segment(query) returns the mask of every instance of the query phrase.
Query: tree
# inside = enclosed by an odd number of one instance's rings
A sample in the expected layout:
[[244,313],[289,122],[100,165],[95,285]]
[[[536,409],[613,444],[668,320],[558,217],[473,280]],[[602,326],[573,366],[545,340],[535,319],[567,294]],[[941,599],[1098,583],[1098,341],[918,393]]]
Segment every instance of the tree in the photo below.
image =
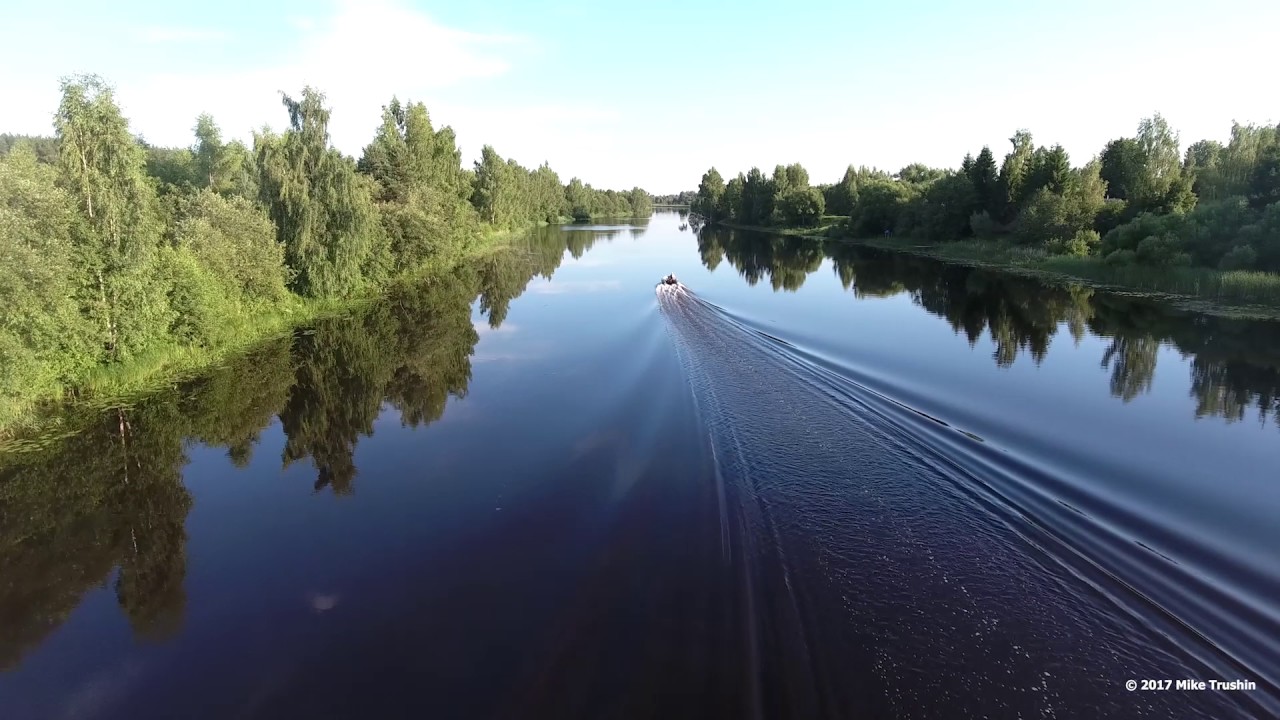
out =
[[165,300],[165,289],[158,275],[157,256],[161,231],[154,189],[145,174],[145,154],[132,135],[115,102],[112,89],[96,76],[81,76],[63,81],[62,98],[55,120],[60,149],[59,163],[65,182],[83,220],[79,254],[87,284],[78,295],[90,320],[100,329],[101,342],[113,358],[126,357],[160,338],[169,324],[170,311]]
[[93,328],[83,317],[79,300],[84,272],[75,242],[81,231],[73,198],[59,186],[55,168],[39,162],[31,144],[18,144],[0,163],[0,278],[0,307],[0,359],[0,402],[15,401],[32,392],[50,393],[97,363],[99,352]]
[[741,221],[743,217],[745,198],[745,188],[746,182],[744,174],[740,173],[726,184],[725,191],[721,197],[718,207],[719,218]]
[[724,180],[716,168],[712,167],[703,175],[697,191],[697,196],[691,206],[691,210],[701,215],[709,221],[714,222],[725,217],[721,212],[720,202],[725,190]]
[[1101,156],[1101,177],[1107,184],[1109,197],[1124,200],[1135,198],[1141,192],[1143,167],[1142,150],[1134,138],[1121,138],[1108,142]]
[[[978,204],[978,196],[972,180],[978,166],[976,160],[968,174],[952,174],[930,184],[915,199],[911,206],[914,211],[915,232],[931,239],[945,241],[958,239],[970,233],[970,218]],[[991,168],[994,181],[994,163]]]
[[988,146],[984,146],[969,171],[968,178],[974,186],[976,207],[970,210],[984,210],[993,215],[997,213],[1002,209],[1000,201],[997,170],[995,164],[993,154]]
[[[1105,183],[1100,176],[1100,163],[1094,160],[1079,171],[1073,171],[1062,193],[1054,192],[1051,187],[1040,188],[1027,202],[1017,218],[1015,237],[1021,243],[1046,247],[1052,250],[1065,251],[1070,247],[1073,254],[1087,253],[1097,241],[1093,228],[1097,215],[1105,203]],[[1088,247],[1071,246],[1072,241],[1086,237],[1085,233],[1093,233],[1085,243]]]
[[780,199],[779,205],[784,222],[790,226],[813,226],[818,224],[824,214],[825,202],[821,192],[814,188],[806,187],[793,187],[787,194]]
[[426,107],[421,103],[401,104],[395,97],[384,107],[382,121],[372,142],[365,148],[357,169],[375,180],[375,195],[395,266],[399,271],[416,268],[431,256],[467,242],[474,234],[477,218],[469,199],[472,192],[470,179],[461,167],[461,158],[450,128],[433,129]]
[[308,86],[297,101],[282,92],[282,101],[290,116],[290,127],[280,136],[268,131],[255,135],[255,149],[260,176],[261,198],[268,208],[293,275],[292,289],[310,297],[350,296],[368,282],[388,273],[382,244],[386,242],[378,223],[370,188],[357,173],[354,164],[329,145],[328,124],[331,112],[324,105],[324,94]]
[[753,167],[746,175],[743,187],[739,220],[747,224],[760,224],[768,221],[773,211],[773,186],[765,177],[759,168]]
[[1216,141],[1204,140],[1191,144],[1187,149],[1183,162],[1183,174],[1191,176],[1193,190],[1198,197],[1204,200],[1218,199],[1218,192],[1221,187],[1221,161],[1223,146]]
[[211,115],[205,113],[198,116],[194,130],[196,142],[189,151],[192,158],[192,175],[194,187],[208,188],[221,195],[234,195],[250,200],[256,200],[258,195],[252,155],[241,141],[223,142],[221,132]]
[[809,174],[800,163],[794,163],[787,166],[785,171],[788,187],[794,189],[802,189],[809,188],[810,184]]
[[627,194],[631,210],[631,217],[645,217],[653,214],[653,206],[650,194],[638,187],[633,187]]
[[1042,188],[1047,188],[1052,192],[1060,194],[1064,191],[1071,176],[1071,168],[1068,154],[1059,143],[1051,148],[1039,147],[1032,153],[1029,170],[1023,188],[1028,197]]
[[858,203],[850,217],[849,226],[855,233],[863,236],[878,235],[895,230],[900,216],[907,204],[918,193],[910,184],[884,179],[876,179],[860,186]]
[[[947,171],[926,166],[920,163],[912,163],[902,168],[897,174],[897,179],[903,182],[920,185],[928,184],[940,179],[946,175]],[[866,171],[864,167],[859,173],[860,178],[879,177],[883,174]]]
[[840,182],[828,188],[824,194],[825,204],[829,213],[839,215],[850,215],[858,197],[858,175],[853,165],[849,165]]
[[998,179],[1000,199],[1004,202],[997,216],[1006,221],[1012,218],[1026,197],[1025,188],[1027,177],[1030,172],[1034,147],[1031,134],[1024,130],[1018,130],[1010,140],[1014,150],[1006,155],[1000,169]]
[[275,228],[263,210],[243,198],[220,196],[207,187],[189,199],[180,210],[172,232],[173,244],[167,254],[171,288],[169,301],[176,311],[170,335],[192,345],[217,346],[234,340],[237,334],[251,326],[255,315],[288,305],[290,274],[285,264],[284,249],[276,240]]
[[1171,187],[1181,177],[1181,158],[1178,135],[1169,128],[1167,121],[1158,113],[1140,122],[1136,140],[1141,166],[1135,199],[1141,208],[1158,206],[1169,194]]
[[1252,207],[1260,210],[1269,205],[1280,202],[1280,144],[1272,144],[1261,152],[1250,182],[1249,202]]

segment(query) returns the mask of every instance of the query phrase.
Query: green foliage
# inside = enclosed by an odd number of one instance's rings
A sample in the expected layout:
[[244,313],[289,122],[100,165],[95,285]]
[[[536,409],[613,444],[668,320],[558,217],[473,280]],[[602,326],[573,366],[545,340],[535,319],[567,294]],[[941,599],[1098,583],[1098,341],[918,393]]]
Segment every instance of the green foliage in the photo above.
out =
[[975,161],[968,176],[975,193],[976,209],[990,213],[998,213],[1002,208],[998,176],[993,154],[989,147],[984,146]]
[[1260,152],[1250,180],[1249,191],[1249,204],[1256,209],[1261,209],[1271,204],[1280,202],[1280,143],[1273,143]]
[[767,224],[773,215],[775,186],[764,175],[759,168],[753,167],[747,174],[744,182],[740,207],[734,218],[746,224],[756,225]]
[[1132,138],[1120,138],[1109,142],[1104,149],[1101,158],[1101,176],[1107,183],[1109,197],[1124,200],[1136,200],[1139,196],[1142,185],[1143,162],[1141,150],[1136,140]]
[[1218,265],[1219,269],[1225,271],[1251,270],[1256,267],[1258,258],[1257,253],[1251,246],[1243,245],[1234,248],[1223,256]]
[[259,194],[252,155],[243,143],[236,141],[226,143],[222,141],[221,132],[210,114],[203,114],[198,117],[194,131],[197,141],[191,151],[193,162],[193,185],[198,188],[207,188],[223,195],[233,195],[252,200],[258,198]]
[[113,357],[126,357],[162,339],[171,319],[158,259],[161,230],[155,192],[145,173],[145,153],[130,133],[126,122],[114,101],[112,90],[98,77],[88,76],[64,80],[62,100],[54,120],[59,140],[61,173],[83,222],[76,225],[83,230],[78,243],[84,286],[78,296],[90,321],[99,329],[99,339]]
[[6,156],[19,146],[26,145],[32,150],[38,162],[49,164],[57,164],[59,155],[57,138],[48,136],[35,136],[0,133],[0,157]]
[[721,199],[725,191],[725,185],[722,175],[712,166],[702,177],[697,192],[697,196],[689,208],[713,223],[726,217],[722,214]]
[[1209,140],[1203,140],[1190,145],[1187,149],[1183,162],[1183,173],[1191,177],[1193,192],[1202,200],[1216,200],[1222,185],[1222,157],[1224,149],[1220,142]]
[[902,211],[919,192],[906,183],[877,179],[860,186],[858,204],[850,215],[849,226],[854,233],[862,236],[890,233],[894,230]]
[[[0,135],[0,331],[0,427],[31,416],[36,400],[89,391],[100,381],[132,387],[129,372],[145,377],[166,366],[188,368],[284,327],[293,313],[307,314],[382,290],[391,277],[433,265],[446,266],[476,248],[484,230],[560,221],[570,212],[565,188],[546,164],[530,171],[488,149],[475,171],[463,167],[452,128],[434,128],[424,105],[393,100],[384,110],[383,122],[358,165],[330,146],[324,95],[307,87],[298,100],[282,96],[291,121],[284,133],[255,133],[252,153],[239,141],[226,142],[211,115],[197,117],[191,148],[154,148],[132,135],[107,83],[93,75],[66,79],[55,121],[56,139]],[[644,216],[652,212],[652,197],[642,189],[599,191],[576,180],[582,216]],[[482,226],[476,207],[485,211],[489,226]],[[303,303],[297,295],[325,301]]]
[[1127,202],[1123,200],[1112,198],[1106,198],[1099,210],[1094,220],[1094,228],[1099,234],[1104,235],[1130,218]]
[[1179,237],[1173,234],[1167,234],[1163,236],[1149,236],[1140,241],[1135,249],[1136,261],[1142,264],[1154,266],[1189,266],[1191,262],[1190,255],[1183,251],[1184,247]]
[[1068,155],[1061,145],[1056,145],[1051,148],[1037,148],[1031,156],[1028,171],[1022,189],[1024,198],[1029,198],[1042,188],[1046,188],[1052,192],[1059,194],[1063,193],[1071,178],[1071,168]]
[[817,225],[824,213],[825,203],[822,193],[814,188],[796,186],[780,199],[779,204],[784,222],[791,226],[811,227]]
[[[913,163],[901,169],[895,177],[902,182],[919,185],[926,185],[940,179],[946,175],[946,171],[928,167],[920,163]],[[870,175],[884,179],[885,175],[872,172]],[[866,168],[860,169],[860,175],[867,176]]]
[[328,126],[330,111],[324,107],[324,96],[308,86],[298,101],[282,93],[283,103],[290,115],[290,128],[281,135],[264,132],[254,136],[262,200],[269,209],[289,265],[295,272],[292,289],[309,297],[351,297],[369,282],[366,271],[382,271],[375,251],[384,240],[369,187],[360,178],[353,163],[329,145]]
[[991,216],[985,209],[984,211],[972,213],[969,220],[969,226],[973,235],[980,238],[988,238],[1000,232],[1002,228]]
[[250,311],[278,305],[289,302],[288,286],[293,274],[285,265],[284,248],[276,241],[275,230],[266,214],[255,205],[239,197],[225,197],[206,189],[192,198],[185,207],[173,231],[173,247],[187,252],[218,281],[223,296]]
[[198,185],[198,175],[195,168],[195,158],[189,150],[181,148],[146,147],[146,173],[156,180],[158,192],[163,195],[190,193]]
[[1024,130],[1018,130],[1010,140],[1014,150],[1005,156],[998,175],[998,197],[1002,202],[997,217],[1006,222],[1012,220],[1018,208],[1027,197],[1026,186],[1027,177],[1030,172],[1034,147],[1031,134]]
[[849,215],[858,200],[858,173],[851,164],[846,170],[840,182],[833,185],[824,190],[824,199],[827,212],[837,215]]
[[81,266],[76,245],[80,222],[72,197],[57,185],[57,173],[52,166],[39,163],[31,146],[20,146],[0,161],[0,278],[0,307],[5,308],[0,316],[0,405],[10,405],[27,394],[51,394],[62,384],[79,375],[98,361],[100,349],[93,341],[93,329],[81,312],[79,279]]
[[1046,250],[1051,254],[1078,257],[1083,257],[1091,255],[1100,243],[1100,236],[1096,231],[1089,229],[1077,230],[1075,235],[1069,238],[1055,238],[1046,243]]
[[[970,233],[970,217],[980,205],[978,193],[971,179],[978,172],[976,160],[968,175],[962,174],[948,175],[926,186],[922,192],[915,196],[914,201],[905,209],[911,216],[911,231],[918,235],[945,240],[954,240]],[[994,189],[994,164],[991,168],[991,188]]]
[[478,232],[478,217],[470,201],[471,179],[461,166],[461,158],[451,128],[433,129],[426,106],[418,102],[404,106],[395,97],[383,111],[383,121],[357,166],[375,182],[373,193],[377,200],[387,240],[386,250],[391,271],[400,272],[418,267],[429,258],[469,243]]

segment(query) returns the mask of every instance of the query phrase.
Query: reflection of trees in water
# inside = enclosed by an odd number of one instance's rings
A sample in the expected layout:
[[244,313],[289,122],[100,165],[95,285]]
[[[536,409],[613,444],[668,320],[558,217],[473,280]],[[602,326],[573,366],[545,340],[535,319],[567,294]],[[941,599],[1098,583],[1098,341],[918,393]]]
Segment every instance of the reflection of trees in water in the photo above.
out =
[[628,226],[606,227],[598,227],[589,225],[580,227],[571,225],[560,227],[544,227],[543,231],[557,237],[562,248],[567,248],[574,259],[579,259],[595,244],[600,241],[618,239],[625,230],[632,239],[640,238],[647,230],[649,220],[645,218],[628,221]]
[[423,426],[442,417],[448,398],[464,396],[471,376],[470,358],[479,337],[471,321],[471,303],[477,299],[492,328],[501,325],[509,305],[536,275],[551,277],[567,249],[564,236],[544,230],[455,271],[392,290],[385,299],[350,314],[320,321],[311,329],[267,344],[222,370],[118,408],[84,411],[67,422],[79,432],[36,449],[0,458],[0,670],[13,668],[67,618],[85,595],[115,574],[114,592],[137,637],[161,638],[179,628],[185,605],[185,521],[192,501],[182,481],[188,442],[224,448],[237,467],[248,465],[262,430],[278,417],[286,436],[285,465],[310,459],[317,469],[316,486],[341,495],[354,491],[356,445],[370,432],[384,402],[397,410],[404,425]]
[[712,270],[724,257],[750,285],[754,286],[767,276],[774,290],[796,291],[802,286],[807,276],[819,268],[824,258],[821,245],[803,238],[788,236],[772,236],[759,233],[743,232],[722,228],[703,228],[699,234],[699,248],[704,264]]
[[698,232],[697,239],[699,252],[702,264],[710,271],[714,271],[724,259],[724,248],[719,242],[715,232]]
[[1216,416],[1232,421],[1243,419],[1251,408],[1263,419],[1280,417],[1280,323],[1227,319],[1178,311],[1152,302],[1094,292],[1088,288],[1048,286],[1026,278],[834,241],[827,242],[703,227],[697,236],[703,264],[713,270],[725,258],[752,286],[768,275],[775,289],[796,290],[827,256],[843,287],[860,297],[889,297],[905,293],[920,307],[945,319],[974,346],[986,334],[994,344],[993,359],[1001,368],[1010,366],[1025,352],[1036,364],[1043,360],[1060,328],[1065,328],[1077,346],[1088,334],[1109,340],[1100,362],[1110,370],[1111,393],[1125,402],[1151,390],[1160,348],[1167,343],[1191,358],[1190,393],[1197,401],[1196,416]]
[[1127,401],[1150,391],[1154,377],[1158,350],[1161,344],[1156,338],[1148,336],[1118,336],[1112,338],[1111,343],[1104,353],[1101,363],[1102,367],[1111,369],[1110,389],[1113,395]]
[[15,667],[24,652],[35,646],[67,617],[87,591],[101,586],[115,569],[114,593],[137,636],[161,638],[178,628],[186,601],[182,585],[185,574],[185,520],[192,502],[180,478],[186,460],[178,391],[169,390],[163,403],[147,402],[134,407],[112,408],[89,421],[75,439],[0,461],[0,593],[0,670]]

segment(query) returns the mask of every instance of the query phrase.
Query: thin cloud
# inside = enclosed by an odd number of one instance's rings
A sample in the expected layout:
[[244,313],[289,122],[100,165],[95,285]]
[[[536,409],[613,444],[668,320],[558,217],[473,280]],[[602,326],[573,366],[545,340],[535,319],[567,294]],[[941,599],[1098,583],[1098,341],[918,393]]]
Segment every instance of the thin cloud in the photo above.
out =
[[158,44],[182,42],[213,42],[226,40],[228,36],[225,32],[219,30],[199,28],[164,26],[150,26],[139,29],[136,34],[140,41],[153,44]]
[[[215,73],[156,73],[135,84],[121,84],[119,98],[138,130],[160,145],[186,145],[191,142],[190,129],[198,113],[211,111],[228,136],[246,138],[250,131],[266,124],[279,128],[286,117],[280,107],[279,91],[295,94],[308,84],[323,91],[334,112],[330,128],[333,141],[342,151],[356,155],[377,126],[382,105],[393,96],[418,99],[434,90],[455,86],[466,81],[496,77],[509,71],[513,61],[506,55],[523,42],[513,36],[478,33],[444,26],[422,12],[389,0],[365,3],[339,0],[325,17],[294,17],[288,22],[297,34],[284,62],[262,68]],[[155,38],[178,37],[180,33],[155,31]]]

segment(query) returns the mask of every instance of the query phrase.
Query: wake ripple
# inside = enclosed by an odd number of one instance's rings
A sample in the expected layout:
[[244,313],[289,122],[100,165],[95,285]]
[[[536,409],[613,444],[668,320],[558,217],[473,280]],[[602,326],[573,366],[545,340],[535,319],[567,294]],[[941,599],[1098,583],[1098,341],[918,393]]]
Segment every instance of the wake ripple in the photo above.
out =
[[[994,716],[1250,717],[1272,715],[1279,706],[1263,682],[1255,692],[1128,692],[1123,683],[1130,678],[1232,679],[1246,676],[1126,583],[1109,575],[1035,517],[1015,493],[996,491],[1014,486],[1032,494],[1045,478],[940,421],[858,384],[787,343],[747,327],[683,286],[659,286],[658,301],[714,452],[725,557],[745,566],[746,623],[760,680],[756,701],[762,715],[943,717]],[[1018,473],[1018,483],[995,478]]]

